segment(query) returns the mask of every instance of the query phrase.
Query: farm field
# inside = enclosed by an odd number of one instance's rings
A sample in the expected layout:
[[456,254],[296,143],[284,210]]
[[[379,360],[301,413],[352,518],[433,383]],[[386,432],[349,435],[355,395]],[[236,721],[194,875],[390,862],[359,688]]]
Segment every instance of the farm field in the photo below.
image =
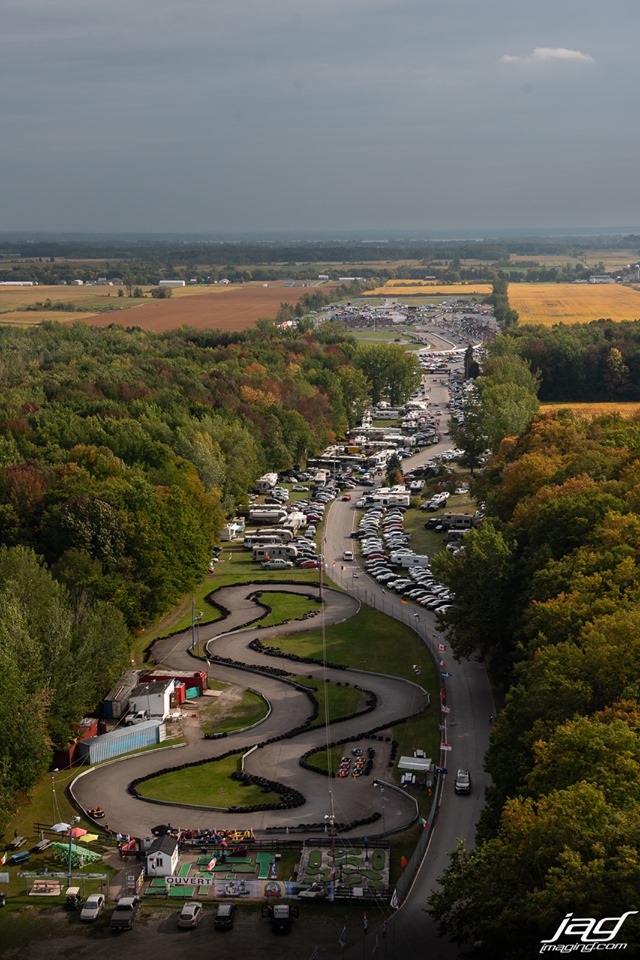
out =
[[521,325],[526,323],[551,325],[559,323],[583,323],[602,318],[607,318],[616,321],[640,319],[640,291],[631,287],[614,284],[563,284],[544,283],[540,284],[509,284],[509,301],[512,308],[518,311]]
[[528,264],[533,263],[553,267],[562,267],[568,264],[573,266],[578,263],[584,263],[590,265],[602,262],[607,270],[617,270],[637,262],[637,251],[630,249],[617,250],[605,249],[589,249],[584,250],[585,258],[572,256],[568,253],[564,254],[537,254],[533,255],[521,254],[509,254],[509,264],[516,266],[524,263]]
[[173,296],[167,300],[150,300],[138,307],[112,314],[95,316],[85,321],[91,325],[104,326],[114,323],[125,326],[136,326],[142,329],[157,332],[166,332],[184,326],[201,329],[241,330],[251,328],[260,317],[274,318],[284,301],[295,305],[310,288],[304,287],[289,287],[274,283],[266,287],[261,284],[230,285],[225,287],[199,287],[200,295]]
[[[165,300],[119,298],[116,287],[84,286],[80,287],[67,285],[5,288],[0,288],[0,323],[27,325],[40,324],[44,319],[70,323],[82,321],[92,325],[105,326],[115,323],[125,326],[137,326],[143,329],[163,332],[187,326],[203,329],[213,328],[229,330],[239,330],[249,328],[261,317],[273,318],[284,301],[295,305],[309,289],[308,287],[285,287],[281,282],[267,285],[259,284],[204,286],[172,288],[172,298]],[[77,306],[77,311],[23,311],[21,307],[48,299],[55,301],[73,301]]]
[[[32,287],[0,287],[0,323],[6,324],[29,325],[39,324],[43,319],[56,320],[60,322],[75,322],[104,311],[111,317],[115,311],[143,302],[138,298],[118,297],[118,286],[105,286],[39,285]],[[73,303],[76,307],[74,311],[28,310],[23,309],[48,299],[54,302]]]
[[447,297],[465,294],[470,295],[474,294],[487,295],[492,292],[491,284],[472,283],[466,284],[438,284],[431,281],[395,280],[387,283],[383,286],[367,292],[367,296],[382,296],[396,298],[401,298],[405,296],[425,296],[438,295]]
[[576,403],[567,402],[565,403],[542,403],[540,407],[540,413],[552,412],[556,410],[570,408],[576,415],[590,418],[616,413],[623,417],[628,418],[634,417],[640,414],[640,403],[628,402]]

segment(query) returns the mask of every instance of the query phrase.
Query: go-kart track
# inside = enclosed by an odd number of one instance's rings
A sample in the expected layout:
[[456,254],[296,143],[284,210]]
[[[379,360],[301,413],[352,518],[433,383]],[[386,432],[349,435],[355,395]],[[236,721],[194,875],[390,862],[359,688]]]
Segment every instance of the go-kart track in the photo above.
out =
[[[427,708],[429,696],[418,684],[398,678],[276,657],[251,650],[250,643],[257,637],[263,644],[275,637],[336,624],[353,616],[359,610],[359,601],[345,593],[321,586],[275,582],[225,587],[215,592],[214,601],[229,614],[223,619],[201,629],[212,664],[208,672],[217,679],[259,692],[269,704],[268,716],[252,728],[238,731],[219,739],[196,739],[178,747],[154,750],[101,765],[79,776],[72,785],[72,795],[85,812],[97,804],[106,810],[111,830],[136,836],[148,836],[153,824],[168,823],[182,829],[252,829],[259,836],[294,828],[300,838],[302,825],[309,825],[309,833],[317,835],[319,823],[329,828],[328,815],[335,817],[336,829],[347,836],[376,836],[402,829],[417,821],[416,802],[400,789],[388,787],[384,826],[380,821],[378,796],[372,785],[375,778],[386,779],[390,749],[389,740],[368,740],[367,733],[390,737],[393,725]],[[297,807],[244,812],[215,807],[215,797],[211,797],[211,807],[158,803],[136,797],[127,790],[130,782],[185,764],[214,759],[233,750],[245,755],[244,772],[253,776],[266,778],[302,795],[304,803]],[[288,678],[273,674],[277,670],[359,687],[363,692],[359,715],[308,730],[305,726],[314,708],[308,696]],[[340,780],[302,767],[299,759],[310,751],[326,749],[327,741],[345,741],[344,753],[354,745],[375,746],[376,756],[371,776]],[[271,592],[292,592],[323,600],[315,617],[259,630],[255,625],[265,612],[255,595]],[[154,663],[177,670],[203,669],[206,664],[190,655],[190,637],[183,634],[156,641],[151,651]]]

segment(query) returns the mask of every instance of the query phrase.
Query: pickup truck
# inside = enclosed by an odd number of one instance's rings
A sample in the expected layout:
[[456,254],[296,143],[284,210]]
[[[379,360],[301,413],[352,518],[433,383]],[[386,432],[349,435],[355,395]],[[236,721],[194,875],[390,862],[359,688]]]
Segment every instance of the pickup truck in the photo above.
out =
[[127,896],[119,899],[111,917],[110,923],[111,929],[118,932],[132,929],[134,920],[137,918],[140,910],[140,898],[137,896]]
[[124,719],[124,726],[131,726],[145,721],[149,719],[149,715],[147,709],[140,709],[142,710],[133,711],[127,714]]

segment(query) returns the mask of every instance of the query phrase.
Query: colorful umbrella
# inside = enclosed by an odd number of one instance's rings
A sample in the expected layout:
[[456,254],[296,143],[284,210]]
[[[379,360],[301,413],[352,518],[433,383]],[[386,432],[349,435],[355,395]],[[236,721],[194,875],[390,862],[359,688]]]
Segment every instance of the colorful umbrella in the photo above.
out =
[[74,838],[78,838],[87,834],[89,832],[82,828],[76,827],[71,830],[71,836]]

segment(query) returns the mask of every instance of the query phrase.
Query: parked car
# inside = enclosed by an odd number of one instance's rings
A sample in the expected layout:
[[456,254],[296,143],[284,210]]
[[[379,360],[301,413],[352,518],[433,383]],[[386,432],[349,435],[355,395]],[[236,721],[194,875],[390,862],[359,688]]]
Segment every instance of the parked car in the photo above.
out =
[[185,929],[197,927],[204,914],[202,904],[196,901],[189,901],[183,905],[177,921],[178,927]]
[[105,902],[105,898],[103,894],[91,894],[87,899],[81,909],[80,916],[80,920],[89,922],[97,919],[104,910]]
[[264,570],[283,570],[292,568],[293,564],[292,562],[281,558],[274,558],[274,559],[263,561],[261,565]]
[[227,902],[219,904],[214,920],[214,926],[216,929],[225,930],[232,929],[236,913],[236,904],[232,902]]

